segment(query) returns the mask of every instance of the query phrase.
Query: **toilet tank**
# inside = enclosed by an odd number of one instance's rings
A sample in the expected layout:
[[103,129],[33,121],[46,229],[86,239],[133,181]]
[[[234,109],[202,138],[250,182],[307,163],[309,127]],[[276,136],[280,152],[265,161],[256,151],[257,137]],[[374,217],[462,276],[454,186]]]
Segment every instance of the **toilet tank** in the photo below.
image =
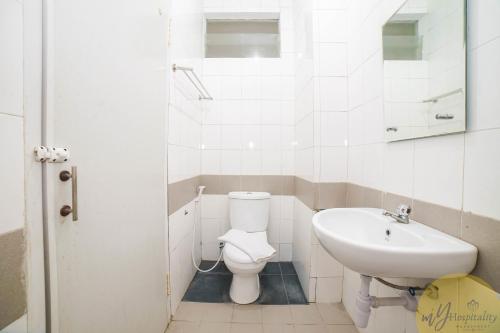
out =
[[228,194],[229,200],[229,215],[231,227],[234,229],[241,230],[248,232],[257,232],[266,231],[268,225],[270,211],[269,213],[271,194],[264,192],[231,192]]

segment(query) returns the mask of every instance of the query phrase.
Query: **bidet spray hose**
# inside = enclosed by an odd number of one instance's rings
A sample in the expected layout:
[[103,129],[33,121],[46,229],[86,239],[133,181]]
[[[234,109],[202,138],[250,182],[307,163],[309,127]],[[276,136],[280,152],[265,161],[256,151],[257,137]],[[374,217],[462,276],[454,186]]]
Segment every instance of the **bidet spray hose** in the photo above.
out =
[[198,218],[198,203],[200,202],[205,186],[199,186],[198,189],[198,195],[194,202],[195,202],[194,214],[193,233],[192,237],[193,237],[191,254],[193,266],[195,267],[197,271],[204,273],[210,272],[211,271],[215,269],[219,263],[221,259],[223,254],[222,250],[223,246],[220,249],[220,253],[218,258],[214,266],[206,270],[202,270],[196,263],[195,255],[194,254],[195,250],[196,236],[196,225]]

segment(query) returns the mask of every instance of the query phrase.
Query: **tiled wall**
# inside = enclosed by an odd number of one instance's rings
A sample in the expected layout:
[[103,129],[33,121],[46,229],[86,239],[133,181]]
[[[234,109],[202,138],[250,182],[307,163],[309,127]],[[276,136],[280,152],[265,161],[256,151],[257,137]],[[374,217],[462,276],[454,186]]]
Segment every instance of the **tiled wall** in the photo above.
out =
[[294,57],[292,9],[289,2],[283,2],[281,7],[279,2],[269,2],[242,1],[235,3],[226,2],[216,7],[214,1],[205,1],[205,10],[213,12],[226,11],[255,10],[280,13],[281,58],[208,58],[204,60],[203,68],[204,72],[203,79],[216,101],[206,103],[203,122],[202,153],[202,174],[209,175],[294,175]]
[[[170,83],[168,119],[169,123],[168,144],[168,183],[173,183],[200,175],[200,169],[201,157],[200,152],[201,136],[202,104],[198,99],[198,93],[196,89],[181,71],[177,71],[172,74],[172,78]],[[171,54],[171,63],[179,66],[192,67],[199,76],[202,72],[202,27],[203,21],[201,0],[188,0],[190,1],[172,2],[170,34]]]
[[[181,71],[173,73],[170,83],[168,117],[169,126],[168,139],[168,184],[169,216],[168,221],[171,288],[172,293],[171,298],[172,312],[174,313],[195,273],[192,263],[191,252],[194,237],[196,237],[195,258],[198,263],[201,258],[201,249],[199,240],[201,236],[201,229],[199,225],[196,230],[196,235],[193,235],[193,223],[195,223],[195,206],[193,199],[196,192],[197,178],[200,174],[201,156],[202,103],[198,99],[197,91]],[[199,76],[202,72],[202,26],[203,20],[201,0],[190,0],[186,1],[172,1],[170,33],[171,57],[170,62],[179,66],[192,67]]]
[[296,49],[296,93],[295,97],[296,119],[296,177],[296,195],[300,198],[295,201],[294,238],[294,262],[302,285],[310,301],[323,302],[337,302],[341,301],[343,267],[322,249],[311,231],[312,209],[321,205],[319,198],[320,189],[311,183],[331,183],[344,182],[347,177],[347,135],[348,107],[347,92],[348,88],[347,73],[347,1],[296,1],[294,10]]
[[195,259],[198,265],[201,258],[201,247],[199,246],[201,239],[201,227],[198,219],[195,219],[195,202],[191,201],[169,216],[169,243],[170,263],[171,285],[171,297],[172,311],[174,314],[196,272],[192,262],[191,252],[193,244],[193,224],[197,221],[196,229],[197,230],[194,242],[198,246],[195,246]]
[[[416,202],[427,202],[458,210],[458,219],[443,218],[434,226],[441,229],[456,230],[459,236],[474,243],[480,250],[480,261],[495,265],[494,243],[488,234],[498,234],[500,215],[499,196],[500,162],[497,144],[500,140],[500,118],[496,108],[500,102],[494,80],[500,73],[498,61],[500,54],[500,26],[497,19],[500,14],[500,3],[494,0],[478,1],[469,1],[469,122],[467,133],[385,144],[383,140],[383,109],[382,102],[383,90],[381,26],[402,4],[401,0],[366,1],[352,0],[349,9],[349,157],[348,182],[404,196]],[[391,308],[376,311],[366,332],[404,332],[415,332],[414,315],[398,308]],[[354,308],[353,301],[358,285],[359,275],[345,270],[343,302],[351,312]],[[374,294],[386,295],[388,291],[376,285]],[[469,219],[467,214],[460,215],[460,210],[476,214],[476,218]],[[486,223],[478,215],[493,219]]]
[[[24,163],[24,153],[23,68],[23,3],[15,0],[5,0],[0,3],[0,47],[2,51],[2,59],[0,63],[0,148],[2,152],[0,178],[0,254],[0,294],[3,295],[0,304],[0,331],[24,315],[26,310],[26,295],[24,281],[25,242],[24,238],[25,228]],[[22,331],[27,331],[25,318],[23,322]]]
[[[208,177],[217,175],[242,176],[261,176],[294,175],[294,91],[295,85],[292,1],[229,1],[205,0],[205,12],[280,12],[281,58],[206,58],[203,64],[203,80],[215,100],[205,104],[202,135],[202,173]],[[202,212],[202,259],[214,260],[218,257],[219,251],[217,238],[229,229],[227,194],[220,194],[203,195]],[[292,257],[293,213],[293,196],[272,195],[271,217],[268,229],[268,241],[279,253],[273,260],[290,261]],[[242,185],[241,190],[255,190],[257,184]]]

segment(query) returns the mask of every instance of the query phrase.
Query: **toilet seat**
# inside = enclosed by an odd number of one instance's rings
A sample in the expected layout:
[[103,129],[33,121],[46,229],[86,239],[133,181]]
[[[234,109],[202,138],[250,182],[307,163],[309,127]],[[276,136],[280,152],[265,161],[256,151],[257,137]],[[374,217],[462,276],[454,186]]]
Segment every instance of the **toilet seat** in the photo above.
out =
[[[223,250],[224,260],[230,261],[234,263],[240,264],[260,266],[258,263],[254,263],[252,259],[245,253],[236,247],[228,243],[226,243]],[[256,246],[263,245],[269,245],[267,241],[267,235],[265,231],[263,232],[252,233],[256,236],[253,240]]]

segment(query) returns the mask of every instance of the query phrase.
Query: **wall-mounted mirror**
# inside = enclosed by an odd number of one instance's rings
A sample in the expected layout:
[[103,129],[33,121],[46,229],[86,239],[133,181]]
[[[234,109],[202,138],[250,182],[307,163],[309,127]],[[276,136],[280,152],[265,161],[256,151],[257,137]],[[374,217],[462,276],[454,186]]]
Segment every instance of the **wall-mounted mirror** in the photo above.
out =
[[395,141],[460,132],[466,131],[466,0],[408,0],[386,23],[383,28],[384,86],[384,109],[386,141]]

